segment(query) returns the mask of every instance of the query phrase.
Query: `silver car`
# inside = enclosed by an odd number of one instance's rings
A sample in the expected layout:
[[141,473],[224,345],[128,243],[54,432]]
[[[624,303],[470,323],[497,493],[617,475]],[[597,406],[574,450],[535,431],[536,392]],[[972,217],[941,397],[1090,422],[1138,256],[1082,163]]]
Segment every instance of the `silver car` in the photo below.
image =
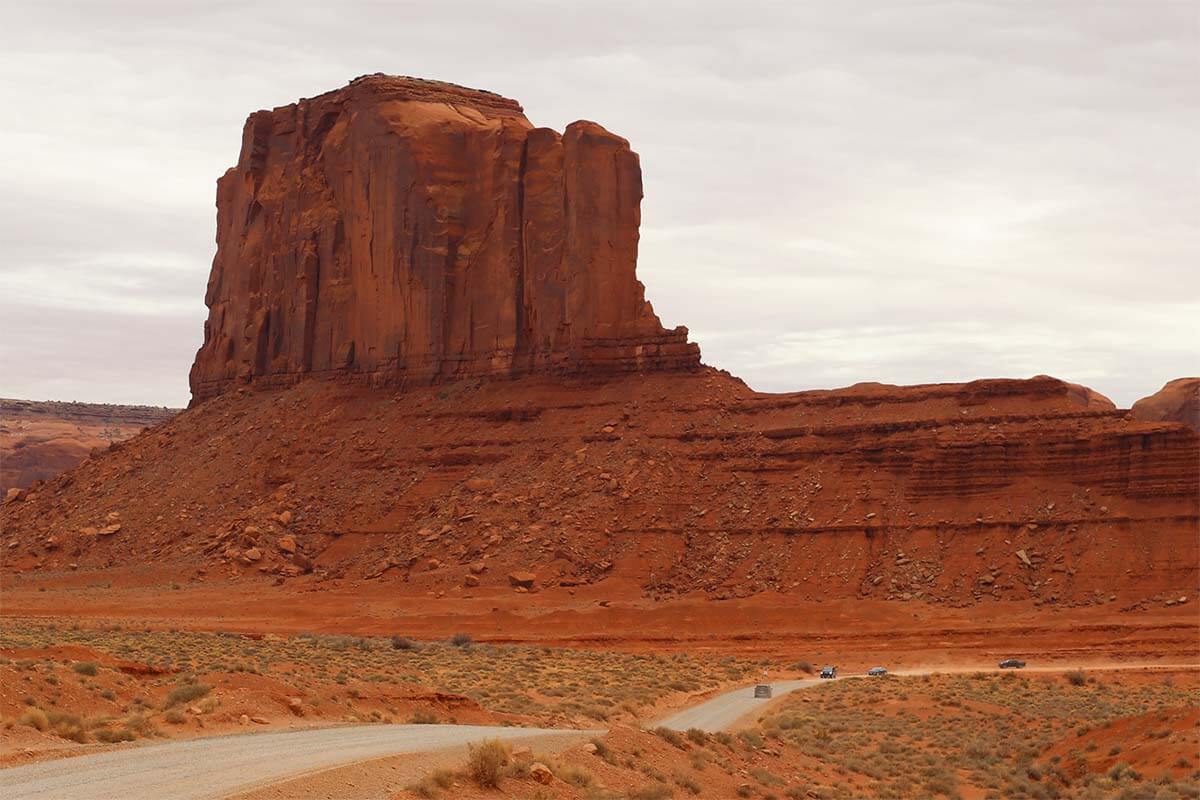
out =
[[867,674],[870,676],[884,676],[888,674],[888,670],[883,667],[875,667],[868,670]]

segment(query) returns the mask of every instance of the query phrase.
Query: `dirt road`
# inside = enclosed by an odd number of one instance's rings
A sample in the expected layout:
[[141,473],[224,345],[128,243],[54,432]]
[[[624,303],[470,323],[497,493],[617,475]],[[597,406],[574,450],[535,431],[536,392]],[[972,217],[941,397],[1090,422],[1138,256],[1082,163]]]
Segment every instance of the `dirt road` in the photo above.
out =
[[[7,800],[108,800],[112,798],[170,800],[214,800],[248,789],[358,761],[399,754],[433,752],[491,738],[510,740],[551,736],[587,738],[604,732],[598,731],[450,725],[370,725],[289,732],[233,735],[149,745],[91,755],[47,761],[0,771],[0,795]],[[681,731],[694,728],[712,732],[726,729],[790,692],[828,682],[816,678],[772,681],[774,699],[754,698],[752,685],[724,693],[659,721],[657,725]],[[947,672],[995,671],[995,668],[960,667],[951,669],[901,670],[894,674],[917,675]],[[1198,668],[1194,664],[1118,665],[1088,669]],[[1031,667],[1030,672],[1063,672],[1067,667]],[[864,678],[853,674],[836,680]]]
[[[811,679],[766,681],[773,687],[773,699],[754,698],[754,686],[748,686],[724,693],[661,720],[655,725],[679,731],[695,728],[708,732],[716,732],[730,728],[740,720],[764,709],[776,699],[795,690],[830,682],[816,678]],[[979,667],[961,666],[935,669],[898,670],[891,674],[901,676],[917,676],[940,673],[1000,672],[996,667]],[[1172,669],[1197,669],[1197,664],[1131,664],[1088,667],[1089,671],[1157,668]],[[1074,668],[1059,666],[1034,666],[1025,668],[1024,672],[1065,672]],[[835,680],[866,678],[866,675],[842,675]]]
[[[681,731],[694,728],[709,732],[716,732],[730,727],[738,720],[765,707],[771,701],[754,697],[754,686],[747,686],[715,697],[705,702],[677,713],[659,722],[659,726]],[[776,681],[771,683],[775,698],[798,689],[818,684],[819,679]]]
[[553,735],[585,737],[595,732],[504,727],[441,725],[371,725],[276,733],[246,734],[179,741],[43,762],[0,771],[0,795],[7,800],[114,800],[215,800],[252,787],[348,763],[402,753],[428,752],[493,738],[509,740]]

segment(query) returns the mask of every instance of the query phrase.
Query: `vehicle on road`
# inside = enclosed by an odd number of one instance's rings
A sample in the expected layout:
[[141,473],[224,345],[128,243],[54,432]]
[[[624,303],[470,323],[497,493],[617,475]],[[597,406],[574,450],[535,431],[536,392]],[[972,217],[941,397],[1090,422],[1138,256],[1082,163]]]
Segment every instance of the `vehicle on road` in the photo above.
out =
[[837,666],[824,666],[821,671],[819,677],[823,679],[833,679],[837,677]]
[[888,670],[883,667],[875,667],[868,670],[867,674],[870,676],[884,676],[888,674]]
[[999,662],[999,668],[1004,669],[1020,669],[1026,667],[1026,662],[1015,658],[1008,658]]
[[772,686],[768,684],[759,684],[754,687],[753,696],[756,698],[771,698],[773,694]]

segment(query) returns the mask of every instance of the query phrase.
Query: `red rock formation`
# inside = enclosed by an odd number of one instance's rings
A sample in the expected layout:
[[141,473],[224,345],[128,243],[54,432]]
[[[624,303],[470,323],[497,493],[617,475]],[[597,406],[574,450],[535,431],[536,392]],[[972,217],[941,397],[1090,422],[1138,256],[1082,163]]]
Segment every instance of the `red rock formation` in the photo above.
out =
[[[0,535],[7,549],[0,572],[170,563],[176,572],[237,570],[295,581],[305,589],[329,578],[385,583],[421,597],[462,587],[510,594],[515,582],[544,594],[591,584],[658,597],[701,592],[715,598],[773,592],[810,601],[862,597],[961,604],[996,598],[1067,605],[1106,604],[1116,595],[1122,606],[1195,594],[1199,564],[1200,435],[1180,424],[1132,420],[1124,411],[1099,408],[1070,384],[1047,377],[905,387],[867,384],[831,391],[760,395],[726,374],[705,370],[617,378],[596,384],[542,377],[391,392],[308,380],[278,392],[226,392],[3,507]],[[100,533],[119,520],[119,532]]]
[[190,377],[194,402],[218,393],[235,381],[288,383],[305,374],[361,374],[378,383],[421,383],[470,376],[562,372],[610,373],[697,368],[700,354],[683,327],[663,329],[635,275],[642,190],[639,160],[626,141],[591,122],[573,122],[563,134],[532,126],[514,100],[438,82],[375,75],[358,78],[345,88],[252,116],[247,120],[239,162],[218,181],[218,246],[205,299],[211,311]]
[[1167,421],[1184,423],[1200,432],[1200,378],[1190,377],[1176,379],[1168,382],[1160,391],[1136,402],[1130,411],[1135,419],[1146,421]]

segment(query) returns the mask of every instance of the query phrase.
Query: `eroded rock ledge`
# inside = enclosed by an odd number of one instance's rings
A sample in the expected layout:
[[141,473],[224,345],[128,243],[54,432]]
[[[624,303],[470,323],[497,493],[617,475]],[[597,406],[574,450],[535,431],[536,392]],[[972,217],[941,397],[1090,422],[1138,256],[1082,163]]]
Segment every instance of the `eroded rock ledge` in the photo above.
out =
[[312,373],[358,375],[378,384],[419,384],[477,376],[514,376],[540,372],[605,374],[698,369],[699,347],[687,342],[687,328],[663,329],[635,275],[642,190],[639,160],[626,141],[592,122],[574,122],[562,133],[532,126],[515,100],[439,82],[374,75],[358,78],[342,89],[248,117],[239,162],[218,181],[218,246],[205,299],[210,311],[190,378],[194,402],[220,393],[236,382],[289,383]]

